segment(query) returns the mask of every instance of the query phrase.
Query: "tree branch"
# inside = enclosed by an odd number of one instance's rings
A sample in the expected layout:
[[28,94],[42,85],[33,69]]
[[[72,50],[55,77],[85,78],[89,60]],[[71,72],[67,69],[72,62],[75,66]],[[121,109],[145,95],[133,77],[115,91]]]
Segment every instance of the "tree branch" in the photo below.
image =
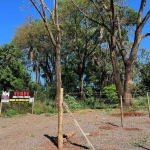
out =
[[146,15],[139,26],[139,28],[143,28],[143,27],[146,23],[150,16],[150,11],[148,11]]
[[40,4],[42,8],[42,13],[38,7],[37,8],[36,2],[37,1],[31,0],[30,1],[36,9],[42,18],[44,22],[45,26],[47,30],[51,40],[54,47],[56,47],[56,42],[52,33],[51,29],[49,27],[48,22],[46,17],[45,8],[44,0],[40,0]]
[[140,24],[142,19],[142,13],[143,13],[146,2],[146,0],[141,0],[140,9],[139,10],[137,22],[137,28]]
[[150,36],[150,33],[148,33],[144,34],[141,38],[142,39],[148,36]]
[[101,23],[93,19],[80,9],[76,3],[75,4],[74,0],[71,0],[71,1],[77,8],[80,12],[81,13],[88,19],[94,22],[95,23],[96,23],[106,28],[106,29],[109,33],[111,30],[103,23]]

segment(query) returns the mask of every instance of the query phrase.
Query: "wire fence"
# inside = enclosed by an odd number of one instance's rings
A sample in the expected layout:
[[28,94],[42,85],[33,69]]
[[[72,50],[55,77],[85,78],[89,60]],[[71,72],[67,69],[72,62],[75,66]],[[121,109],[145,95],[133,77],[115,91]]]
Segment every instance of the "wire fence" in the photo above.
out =
[[[84,107],[85,106],[89,106],[91,108],[103,109],[104,108],[115,108],[119,106],[120,102],[120,97],[109,97],[109,98],[105,96],[100,92],[90,92],[92,93],[86,92],[79,92],[65,93],[65,92],[63,93],[64,101],[69,102],[72,107],[73,108],[77,108],[78,103],[82,103]],[[133,92],[132,91],[132,96],[129,98],[131,102],[133,108],[149,109],[149,101],[148,103],[149,95],[150,91],[145,90],[144,92],[139,91]],[[20,102],[10,102],[8,103],[3,103],[3,108],[0,108],[0,110],[4,110],[8,112],[13,110],[12,114],[15,111],[21,113],[29,113],[33,112],[34,103]],[[54,102],[55,100],[46,95],[40,100],[37,96],[35,99],[36,106],[35,109],[40,113],[42,108],[41,103],[37,104],[39,101],[45,105],[51,105],[53,108]],[[123,104],[126,100],[123,96],[122,98]],[[128,106],[123,105],[123,108],[128,108]],[[83,96],[81,99],[81,95]],[[46,109],[48,108],[43,108]],[[1,105],[0,107],[2,107]]]

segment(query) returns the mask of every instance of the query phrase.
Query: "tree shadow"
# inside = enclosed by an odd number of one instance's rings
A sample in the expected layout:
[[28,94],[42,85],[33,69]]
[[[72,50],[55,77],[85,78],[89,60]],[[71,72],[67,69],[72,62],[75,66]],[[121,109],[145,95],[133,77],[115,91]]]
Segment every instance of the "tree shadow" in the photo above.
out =
[[[69,144],[82,148],[86,149],[90,149],[88,147],[75,143],[68,140],[67,140]],[[44,136],[50,140],[55,146],[58,146],[55,142],[56,137],[50,136],[46,134]]]
[[50,136],[46,134],[43,135],[50,140],[56,147],[57,145],[55,142],[56,137]]
[[68,141],[69,143],[73,145],[81,148],[88,149],[89,150],[89,147],[85,146],[75,143],[74,143],[70,141]]

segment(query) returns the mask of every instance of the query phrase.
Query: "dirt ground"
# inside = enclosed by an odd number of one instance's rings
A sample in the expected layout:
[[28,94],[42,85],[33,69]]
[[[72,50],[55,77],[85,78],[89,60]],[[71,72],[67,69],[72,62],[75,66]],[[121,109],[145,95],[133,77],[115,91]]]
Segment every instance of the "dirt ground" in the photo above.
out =
[[[124,113],[124,117],[123,122],[124,127],[121,126],[121,122],[120,115],[114,111],[110,113],[101,111],[103,110],[87,110],[85,111],[79,111],[73,114],[74,118],[77,120],[80,126],[86,134],[87,137],[93,146],[95,150],[150,150],[150,119],[147,112],[134,112]],[[43,114],[39,115],[26,114],[28,115],[18,117],[10,118],[0,118],[0,150],[57,150],[57,146],[54,143],[56,136],[57,138],[58,124],[58,115],[50,116],[50,117]],[[64,130],[64,134],[70,133],[71,131],[75,131],[75,134],[67,140],[64,144],[64,150],[80,150],[89,149],[88,143],[82,134],[75,125],[73,120],[68,113],[64,113],[64,122],[63,126]]]

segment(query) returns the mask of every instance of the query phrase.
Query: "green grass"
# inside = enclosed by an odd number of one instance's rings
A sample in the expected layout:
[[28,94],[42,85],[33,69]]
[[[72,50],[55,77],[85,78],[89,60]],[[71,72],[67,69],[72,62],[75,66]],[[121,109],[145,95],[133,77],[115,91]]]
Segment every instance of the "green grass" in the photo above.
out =
[[[3,105],[5,106],[2,108],[2,112],[1,117],[14,117],[27,114],[27,113],[31,113],[32,111],[32,103],[20,103],[22,104],[16,103],[8,103]],[[54,102],[45,103],[45,102],[36,101],[35,103],[34,101],[34,111],[33,109],[34,114],[35,114],[39,115],[44,113],[45,114],[49,114],[49,116],[50,116],[57,113],[58,111],[58,110],[54,108]]]
[[[80,110],[91,109],[97,109],[102,110],[108,113],[110,113],[114,111],[114,107],[115,108],[119,105],[116,103],[110,103],[105,101],[103,102],[99,102],[97,101],[92,97],[88,99],[87,98],[84,100],[79,100],[75,97],[68,95],[67,94],[64,98],[64,100],[67,104],[70,110],[73,112]],[[32,111],[32,103],[9,103],[3,105],[1,117],[12,117],[25,114],[33,112]],[[41,115],[39,114],[44,114],[47,116],[51,116],[57,113],[58,113],[58,109],[54,108],[54,101],[50,100],[45,102],[37,101],[34,102],[34,114]],[[140,97],[139,98],[135,98],[137,99],[133,101],[133,107],[129,108],[124,108],[124,112],[134,110],[147,110],[148,106],[147,107],[147,102],[146,98]],[[64,109],[64,113],[66,113],[67,112],[65,108]]]
[[136,142],[132,142],[131,144],[136,147],[144,146],[148,140],[149,136],[149,135],[146,136],[141,138]]

